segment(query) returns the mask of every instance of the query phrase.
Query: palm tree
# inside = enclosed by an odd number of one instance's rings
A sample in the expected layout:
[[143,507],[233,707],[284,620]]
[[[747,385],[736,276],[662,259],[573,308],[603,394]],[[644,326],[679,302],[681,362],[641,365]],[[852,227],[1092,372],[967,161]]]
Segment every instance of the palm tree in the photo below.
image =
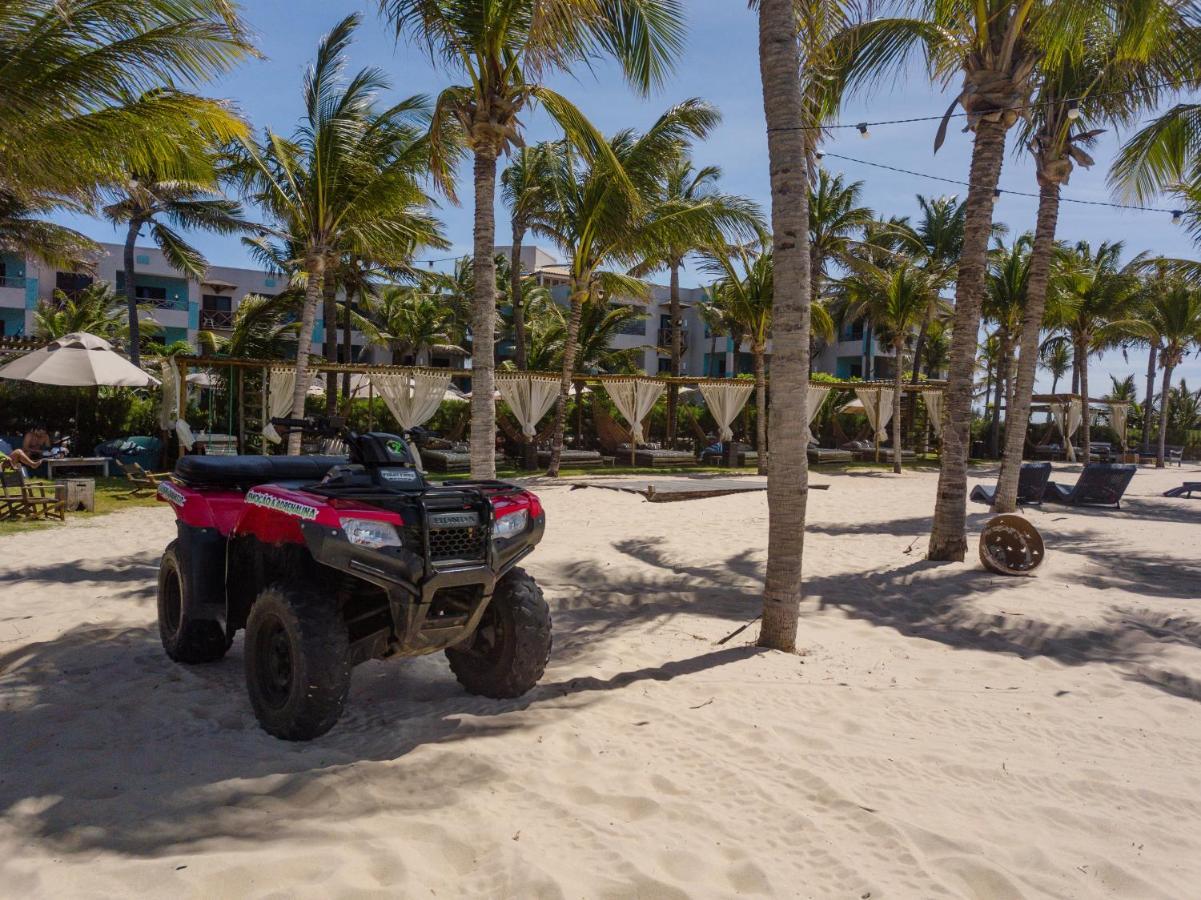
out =
[[436,175],[449,192],[450,148],[460,137],[474,156],[474,275],[471,448],[471,471],[474,478],[495,478],[494,332],[496,304],[494,262],[496,160],[520,139],[520,113],[537,102],[562,126],[568,138],[586,153],[607,153],[604,142],[572,103],[537,80],[603,56],[615,57],[629,83],[643,94],[662,82],[682,47],[683,17],[679,0],[559,0],[551,5],[537,0],[501,0],[484,4],[474,0],[380,0],[380,8],[401,35],[407,35],[450,69],[465,76],[467,84],[450,86],[437,97],[431,132]]
[[997,325],[994,334],[998,343],[998,364],[993,405],[990,441],[990,453],[994,458],[1000,455],[1000,410],[1003,404],[1006,410],[1006,428],[1010,425],[1012,370],[1012,359],[1015,342],[1020,335],[1023,311],[1027,300],[1031,255],[1032,235],[1026,234],[1018,237],[1008,249],[999,240],[993,252],[986,283],[987,291],[982,309],[984,319]]
[[208,177],[204,180],[160,180],[152,176],[131,175],[122,183],[106,190],[112,201],[102,209],[104,216],[115,225],[126,225],[123,277],[129,323],[130,361],[140,367],[140,341],[137,310],[135,255],[135,243],[143,228],[148,227],[150,237],[163,253],[168,264],[185,275],[198,279],[204,275],[208,265],[200,251],[175,229],[212,231],[219,234],[229,234],[249,229],[253,226],[244,219],[240,204],[221,195],[215,189],[216,170],[211,152],[193,163],[195,169],[202,174],[207,167]]
[[1051,394],[1056,394],[1059,380],[1073,368],[1073,349],[1069,341],[1051,340],[1043,344],[1039,354],[1041,364],[1052,376]]
[[[266,210],[275,225],[268,230],[291,249],[290,265],[304,283],[305,297],[298,338],[293,417],[302,417],[308,382],[308,362],[317,307],[324,294],[326,270],[347,251],[377,260],[410,254],[416,246],[445,246],[435,221],[428,215],[428,198],[418,184],[428,158],[428,144],[418,136],[426,115],[421,98],[410,98],[379,112],[373,105],[374,95],[388,85],[379,70],[364,68],[343,84],[340,77],[358,16],[352,15],[339,22],[320,42],[315,63],[306,74],[304,85],[305,112],[297,132],[289,139],[267,130],[261,142],[245,142],[237,171],[249,196]],[[299,453],[301,434],[294,431],[289,437],[289,453]]]
[[296,315],[302,300],[301,292],[289,290],[271,297],[249,294],[242,297],[233,313],[229,335],[219,335],[210,331],[200,331],[197,336],[197,344],[206,354],[255,359],[284,359],[292,351],[299,326]]
[[951,105],[935,138],[936,151],[945,137],[949,116],[961,105],[974,138],[965,214],[964,241],[958,270],[947,389],[944,403],[940,473],[928,559],[963,561],[966,551],[966,467],[970,438],[971,411],[977,337],[986,282],[988,244],[992,228],[994,192],[998,182],[1008,133],[1030,101],[1037,62],[1049,53],[1082,43],[1094,3],[1068,0],[899,0],[891,5],[912,15],[870,17],[870,13],[839,36],[838,64],[833,75],[834,82],[880,81],[907,61],[912,51],[922,50],[934,80],[944,84],[960,76],[964,86]]
[[546,203],[544,192],[549,188],[548,179],[552,155],[565,149],[564,142],[542,142],[531,147],[522,147],[515,152],[512,161],[501,175],[501,190],[505,203],[509,207],[512,242],[509,266],[509,297],[512,313],[516,365],[519,370],[528,370],[527,343],[525,328],[524,294],[521,255],[524,238],[529,226],[529,220],[535,211]]
[[394,365],[404,364],[406,356],[411,356],[415,366],[428,366],[433,352],[465,355],[465,351],[453,340],[456,323],[452,312],[440,300],[438,295],[414,286],[389,285],[381,289],[376,297],[370,298],[366,304],[366,314],[356,320],[363,334],[374,343],[389,347]]
[[1061,252],[1055,289],[1063,293],[1063,307],[1055,311],[1053,323],[1064,330],[1071,341],[1083,407],[1081,434],[1084,464],[1091,462],[1088,361],[1090,355],[1101,352],[1121,338],[1135,333],[1141,327],[1132,318],[1139,285],[1137,274],[1144,258],[1137,257],[1123,266],[1119,263],[1124,244],[1103,242],[1094,253],[1088,242],[1080,241],[1072,250]]
[[862,231],[874,218],[873,210],[860,205],[863,183],[859,181],[847,183],[841,174],[832,175],[824,168],[819,168],[815,182],[810,186],[809,213],[810,294],[814,303],[821,299],[822,283],[828,276],[830,262],[846,266],[856,242],[853,236]]
[[904,358],[906,345],[924,319],[933,297],[937,299],[937,288],[927,275],[914,264],[903,262],[888,268],[861,264],[844,282],[844,289],[853,307],[852,317],[870,320],[881,342],[889,344],[894,351],[893,442],[893,468],[896,475],[902,472],[902,430],[901,413],[904,373]]
[[[75,332],[87,332],[115,343],[124,344],[129,340],[129,325],[123,309],[108,284],[98,282],[70,295],[56,289],[52,302],[40,302],[34,312],[34,328],[38,338],[52,340]],[[157,331],[159,326],[151,320],[145,320],[148,330]]]
[[753,359],[756,390],[756,445],[759,475],[768,474],[768,414],[766,371],[766,354],[768,341],[772,336],[773,295],[774,291],[773,256],[769,246],[761,244],[749,246],[722,246],[710,250],[705,259],[705,269],[719,278],[710,288],[711,302],[721,310],[723,317],[741,337],[749,342]]
[[[919,250],[918,257],[925,272],[934,282],[940,292],[954,282],[963,245],[966,210],[966,203],[959,201],[956,196],[943,196],[930,199],[918,194],[917,199],[922,212],[921,217],[914,231],[918,238]],[[927,336],[933,324],[937,309],[933,302],[920,327],[914,347],[914,360],[913,383],[917,383],[920,376],[918,361],[924,359]]]
[[1160,347],[1160,364],[1163,369],[1157,456],[1156,467],[1163,468],[1165,464],[1165,450],[1172,374],[1190,348],[1201,344],[1201,290],[1179,281],[1162,295],[1158,302],[1142,310],[1141,323],[1144,333],[1155,338]]
[[1007,410],[1006,445],[993,510],[1001,513],[1016,510],[1020,471],[1036,373],[1036,351],[1039,345],[1053,263],[1061,186],[1067,184],[1075,164],[1088,168],[1095,162],[1085,150],[1103,130],[1090,126],[1105,120],[1119,126],[1128,124],[1175,89],[1169,85],[1192,79],[1201,56],[1201,31],[1196,27],[1195,10],[1169,3],[1093,4],[1086,41],[1052,47],[1039,64],[1039,88],[1023,137],[1034,158],[1039,192],[1039,206],[1031,255],[1029,295],[1022,327],[1014,403]]
[[70,228],[44,221],[43,217],[67,205],[60,197],[25,191],[18,193],[9,192],[0,181],[0,246],[10,252],[35,256],[53,267],[73,271],[86,271],[94,269],[94,262],[101,248],[97,243]]
[[[577,339],[576,368],[581,371],[593,371],[610,374],[622,374],[637,371],[641,348],[616,349],[612,346],[613,338],[631,323],[645,318],[645,312],[637,305],[593,303],[584,305]],[[540,295],[529,300],[530,345],[530,370],[550,371],[561,367],[566,341],[569,313],[548,295]]]
[[[689,156],[681,155],[667,164],[661,175],[659,195],[654,202],[664,209],[690,209],[708,219],[707,225],[693,232],[683,244],[667,244],[659,247],[633,271],[642,276],[664,267],[669,271],[670,375],[680,377],[683,349],[682,316],[679,275],[687,257],[724,239],[749,239],[763,232],[764,225],[759,207],[748,199],[718,192],[717,185],[722,173],[718,166],[706,166],[696,170]],[[679,385],[673,383],[668,386],[667,411],[667,443],[673,445],[676,434]]]
[[608,153],[587,159],[568,151],[555,158],[547,202],[530,220],[530,230],[553,241],[571,260],[569,274],[570,319],[562,369],[554,440],[548,474],[556,476],[563,442],[567,399],[572,380],[580,318],[585,303],[617,297],[645,300],[649,288],[636,277],[601,270],[604,265],[618,265],[624,268],[641,264],[657,247],[693,245],[712,233],[712,218],[707,207],[660,202],[659,174],[682,153],[688,139],[703,138],[718,120],[714,108],[693,98],[668,109],[644,134],[625,129],[607,141]]
[[75,198],[91,197],[98,186],[121,179],[130,171],[160,171],[167,177],[187,177],[189,162],[206,149],[211,139],[232,140],[245,133],[244,126],[222,104],[179,90],[176,85],[195,85],[225,71],[254,51],[234,5],[224,0],[91,0],[85,3],[49,3],[44,0],[11,0],[0,5],[0,97],[0,188],[7,192]]

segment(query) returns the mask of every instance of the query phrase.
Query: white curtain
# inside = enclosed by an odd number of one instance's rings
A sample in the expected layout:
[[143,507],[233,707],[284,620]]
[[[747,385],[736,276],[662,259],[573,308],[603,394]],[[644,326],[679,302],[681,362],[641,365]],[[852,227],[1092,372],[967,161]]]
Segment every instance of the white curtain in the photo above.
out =
[[921,395],[926,407],[927,415],[936,437],[941,439],[942,425],[943,392],[936,390],[922,390]]
[[451,380],[449,371],[445,374],[430,372],[415,372],[411,374],[370,375],[371,383],[384,400],[386,405],[404,432],[410,430],[429,420],[438,409]]
[[1124,453],[1127,449],[1127,426],[1129,407],[1126,402],[1109,404],[1110,414],[1110,424],[1117,434],[1121,448]]
[[887,440],[887,426],[892,417],[893,411],[893,397],[891,391],[874,388],[856,388],[854,392],[863,405],[870,425],[874,431],[876,442]]
[[745,405],[755,388],[754,383],[730,379],[728,383],[703,383],[698,386],[711,413],[719,426],[719,439],[724,442],[734,439],[731,424]]
[[665,383],[639,380],[605,382],[603,386],[631,428],[633,445],[644,443],[645,439],[641,423],[665,388]]
[[1075,460],[1075,453],[1071,442],[1082,421],[1082,405],[1080,399],[1073,399],[1067,404],[1065,442],[1067,446],[1067,458],[1070,462]]
[[521,425],[523,434],[530,439],[536,436],[538,423],[547,413],[556,401],[560,384],[559,379],[553,377],[498,373],[495,380],[496,387]]
[[179,400],[179,389],[178,370],[173,360],[168,359],[163,361],[161,365],[162,377],[162,400],[159,413],[159,423],[161,431],[171,431],[178,416]]
[[267,408],[269,416],[262,430],[264,437],[272,443],[280,443],[282,439],[270,421],[270,418],[281,418],[289,416],[292,410],[293,397],[296,377],[294,369],[271,369],[269,375]]
[[811,427],[812,423],[832,388],[828,385],[809,383],[807,394],[807,421],[809,441],[813,443],[818,443]]

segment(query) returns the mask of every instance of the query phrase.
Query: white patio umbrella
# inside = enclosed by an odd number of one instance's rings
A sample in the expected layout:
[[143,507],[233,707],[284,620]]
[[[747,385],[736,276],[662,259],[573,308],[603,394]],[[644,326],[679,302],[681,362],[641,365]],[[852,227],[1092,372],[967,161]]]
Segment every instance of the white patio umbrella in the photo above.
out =
[[80,332],[66,335],[49,343],[46,347],[23,356],[0,369],[0,378],[63,386],[108,386],[145,387],[159,384],[158,380],[135,366],[115,351],[109,342],[92,334]]

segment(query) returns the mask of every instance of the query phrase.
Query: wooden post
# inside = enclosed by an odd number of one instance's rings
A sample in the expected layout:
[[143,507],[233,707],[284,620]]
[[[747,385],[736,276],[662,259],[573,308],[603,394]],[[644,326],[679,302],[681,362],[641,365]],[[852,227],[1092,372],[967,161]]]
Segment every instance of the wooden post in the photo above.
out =
[[245,411],[244,400],[244,369],[238,368],[230,372],[236,371],[237,379],[238,415],[238,428],[237,432],[238,444],[238,453],[245,453],[245,424],[244,415]]

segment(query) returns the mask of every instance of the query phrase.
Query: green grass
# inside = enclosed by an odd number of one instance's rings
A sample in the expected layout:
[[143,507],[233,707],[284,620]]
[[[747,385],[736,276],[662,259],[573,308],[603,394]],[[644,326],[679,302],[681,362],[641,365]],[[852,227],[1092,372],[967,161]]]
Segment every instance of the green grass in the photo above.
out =
[[[123,478],[95,478],[95,512],[67,512],[68,521],[77,518],[89,518],[131,508],[153,506],[158,504],[153,493],[147,493],[137,497],[128,496],[133,485]],[[20,520],[0,522],[0,536],[34,530],[49,528],[63,524],[57,520],[40,520],[20,519]],[[30,480],[30,485],[52,484],[53,482],[43,479],[34,478]]]

